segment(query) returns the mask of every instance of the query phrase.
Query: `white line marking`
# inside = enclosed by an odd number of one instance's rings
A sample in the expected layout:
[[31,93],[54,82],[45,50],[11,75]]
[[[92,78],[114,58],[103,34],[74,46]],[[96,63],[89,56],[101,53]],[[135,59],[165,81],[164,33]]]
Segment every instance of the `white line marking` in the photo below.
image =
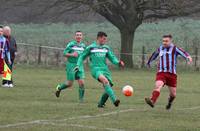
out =
[[26,122],[22,122],[13,124],[1,125],[0,124],[0,128],[3,128],[16,127],[28,125],[39,124],[46,122],[64,122],[66,121],[80,119],[78,120],[82,119],[86,119],[95,118],[107,116],[114,115],[120,113],[122,113],[134,111],[146,111],[147,109],[146,110],[142,109],[143,110],[139,109],[133,108],[132,109],[128,109],[124,110],[116,111],[106,113],[94,115],[86,115],[74,117],[70,117],[65,119],[57,120],[49,119],[51,120],[37,120]]
[[[65,119],[55,120],[56,119],[43,120],[37,120],[26,122],[15,123],[15,124],[0,125],[0,128],[3,128],[16,127],[28,125],[39,124],[46,124],[50,123],[48,124],[54,123],[55,125],[55,122],[64,122],[70,120],[74,120],[78,119],[76,120],[85,119],[96,118],[108,116],[117,114],[122,113],[130,112],[135,111],[147,111],[151,109],[149,108],[150,109],[145,109],[129,108],[131,109],[126,109],[117,111],[109,112],[101,114],[93,115],[86,115],[74,117],[70,117]],[[182,108],[174,109],[177,110],[193,110],[200,109],[200,106],[195,106],[197,107]],[[70,124],[73,125],[77,125],[75,124]],[[109,129],[113,129],[111,128],[106,128]],[[69,123],[68,127],[70,125]],[[121,129],[116,129],[119,130]],[[82,124],[81,126],[83,126]],[[91,127],[93,127],[92,125]],[[95,128],[97,128],[96,126]]]
[[43,124],[45,125],[45,124],[49,125],[60,126],[68,126],[82,128],[92,129],[96,130],[98,130],[96,129],[101,130],[116,131],[126,131],[122,129],[110,128],[100,128],[95,126],[91,126],[76,124],[69,124],[63,123],[65,124],[59,124],[51,122],[45,122],[41,124]]
[[200,106],[195,106],[197,107],[193,107],[183,108],[179,108],[175,110],[191,110],[200,109]]

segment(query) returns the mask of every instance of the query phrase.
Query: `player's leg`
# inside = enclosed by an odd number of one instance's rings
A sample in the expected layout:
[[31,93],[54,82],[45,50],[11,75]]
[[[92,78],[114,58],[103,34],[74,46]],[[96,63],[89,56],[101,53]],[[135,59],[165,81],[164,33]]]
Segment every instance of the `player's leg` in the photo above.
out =
[[167,103],[166,108],[168,111],[170,109],[172,104],[176,97],[176,87],[168,87],[169,91],[168,105]]
[[[9,87],[12,87],[10,88],[14,87],[13,82],[13,77],[12,79],[13,75],[12,75],[11,79],[12,80],[8,81]],[[9,67],[12,72],[13,72],[13,69],[14,59],[11,59],[11,64],[9,64]]]
[[[100,100],[98,104],[98,107],[101,108],[105,107],[105,104],[109,97],[109,95],[105,92],[104,91],[103,95],[102,95]],[[109,71],[107,71],[101,74],[105,74],[104,75],[107,79],[109,82],[109,83],[111,86],[111,88],[113,84],[111,76]]]
[[72,86],[73,84],[74,79],[75,81],[75,71],[74,73],[73,69],[75,66],[75,64],[68,63],[66,66],[66,74],[67,82],[63,83],[57,85],[56,90],[56,94],[55,92],[56,97],[59,97],[62,90],[63,90]]
[[82,102],[83,102],[85,92],[84,81],[83,79],[78,79],[80,80],[76,80],[78,81],[79,89],[78,88],[79,92],[79,101]]
[[56,94],[55,92],[56,97],[59,97],[62,90],[63,90],[72,86],[73,85],[73,81],[67,81],[66,83],[58,84],[56,88]]
[[78,90],[79,94],[79,101],[82,102],[83,102],[85,91],[84,82],[85,74],[83,66],[81,66],[78,72],[75,73],[75,78],[77,81],[79,86]]
[[73,81],[67,81],[66,83],[62,83],[57,86],[58,91],[59,90],[63,90],[72,86],[73,85]]
[[169,110],[171,108],[172,104],[176,97],[176,93],[177,79],[177,75],[175,74],[168,74],[167,80],[166,83],[167,87],[168,85],[169,93],[168,104],[166,105],[166,109]]
[[164,82],[160,80],[159,80],[157,81],[156,81],[154,90],[153,90],[152,94],[151,99],[153,103],[154,104],[155,104],[160,94],[160,92],[163,86],[164,86]]
[[4,87],[8,87],[9,85],[8,86],[8,81],[6,80],[2,80],[2,86]]
[[[118,106],[120,102],[116,97],[116,96],[108,80],[105,76],[101,74],[100,76],[99,74],[98,80],[103,84],[105,91],[110,98],[112,102],[115,106]],[[105,95],[105,94],[106,93],[102,94]]]
[[99,102],[98,105],[99,108],[103,108],[104,107],[107,100],[108,100],[109,96],[106,92],[104,92],[101,97]]
[[156,102],[160,94],[160,92],[163,86],[164,86],[164,82],[160,80],[157,80],[155,83],[155,87],[152,93],[152,96],[149,98],[145,98],[146,103],[150,105],[152,107],[154,107],[154,105]]

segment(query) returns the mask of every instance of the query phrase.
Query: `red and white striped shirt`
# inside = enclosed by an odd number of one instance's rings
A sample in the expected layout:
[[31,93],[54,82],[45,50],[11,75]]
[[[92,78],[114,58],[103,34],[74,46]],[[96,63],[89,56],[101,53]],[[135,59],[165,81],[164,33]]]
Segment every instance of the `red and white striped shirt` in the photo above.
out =
[[153,53],[149,59],[147,64],[150,65],[150,63],[154,60],[159,56],[159,60],[157,66],[158,72],[169,72],[175,74],[176,74],[176,70],[177,60],[178,55],[180,55],[186,59],[190,55],[187,52],[182,49],[178,47],[173,44],[169,44],[171,45],[169,47],[165,47],[162,45]]

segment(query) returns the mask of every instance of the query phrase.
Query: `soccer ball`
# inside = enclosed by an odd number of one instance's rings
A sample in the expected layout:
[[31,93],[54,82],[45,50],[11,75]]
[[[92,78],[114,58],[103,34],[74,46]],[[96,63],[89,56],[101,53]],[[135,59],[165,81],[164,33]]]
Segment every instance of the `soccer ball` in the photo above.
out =
[[133,95],[133,87],[129,86],[131,85],[127,85],[123,87],[122,92],[124,95],[128,97]]

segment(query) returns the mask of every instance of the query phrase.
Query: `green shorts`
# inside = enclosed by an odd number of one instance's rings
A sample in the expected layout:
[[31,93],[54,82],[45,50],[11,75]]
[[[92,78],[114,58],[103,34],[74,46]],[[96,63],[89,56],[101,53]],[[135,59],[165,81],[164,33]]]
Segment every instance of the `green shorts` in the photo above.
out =
[[74,72],[73,70],[76,66],[76,63],[69,63],[69,61],[66,65],[66,76],[67,80],[71,81],[75,80],[84,79],[85,77],[84,69],[83,66],[80,67],[78,72]]
[[101,75],[105,76],[108,80],[111,86],[113,86],[113,83],[110,71],[107,69],[99,69],[95,68],[94,70],[93,68],[91,73],[93,77],[94,78],[99,81],[99,79],[98,79],[100,75]]

